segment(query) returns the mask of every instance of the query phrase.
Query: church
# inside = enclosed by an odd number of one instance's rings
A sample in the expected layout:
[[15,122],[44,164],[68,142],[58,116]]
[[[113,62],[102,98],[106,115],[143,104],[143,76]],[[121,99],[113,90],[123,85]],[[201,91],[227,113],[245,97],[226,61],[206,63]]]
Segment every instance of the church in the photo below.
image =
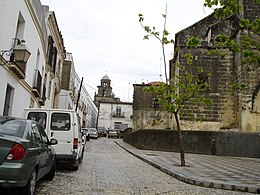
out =
[[102,77],[100,85],[98,87],[98,91],[94,98],[94,102],[98,109],[98,121],[97,123],[99,128],[105,128],[106,130],[110,129],[114,129],[123,130],[127,128],[131,128],[132,126],[132,116],[133,112],[132,103],[130,102],[124,102],[120,101],[120,98],[115,97],[115,95],[112,91],[111,82],[110,78],[106,75]]

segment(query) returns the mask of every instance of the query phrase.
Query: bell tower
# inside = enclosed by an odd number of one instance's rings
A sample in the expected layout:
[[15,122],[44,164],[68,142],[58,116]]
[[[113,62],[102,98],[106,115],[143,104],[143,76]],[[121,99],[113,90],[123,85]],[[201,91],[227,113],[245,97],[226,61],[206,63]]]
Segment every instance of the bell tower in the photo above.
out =
[[96,86],[98,87],[98,92],[97,96],[102,97],[112,97],[112,92],[111,81],[107,75],[106,75],[101,79],[101,83],[100,86]]
[[98,89],[97,95],[96,93],[94,97],[94,102],[97,107],[99,108],[100,101],[101,102],[120,102],[120,99],[115,97],[114,93],[112,91],[111,82],[110,78],[106,75],[102,77],[100,85],[98,87],[97,85]]

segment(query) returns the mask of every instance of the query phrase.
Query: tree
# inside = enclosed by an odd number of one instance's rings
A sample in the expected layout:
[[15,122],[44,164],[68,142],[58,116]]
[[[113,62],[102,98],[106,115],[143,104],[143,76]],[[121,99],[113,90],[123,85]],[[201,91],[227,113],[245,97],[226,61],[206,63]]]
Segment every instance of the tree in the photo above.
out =
[[[169,80],[167,76],[165,52],[165,45],[170,44],[174,44],[174,39],[168,39],[169,33],[166,29],[166,24],[167,8],[166,13],[162,15],[164,19],[164,27],[161,33],[154,27],[147,26],[143,24],[144,18],[143,14],[139,14],[139,21],[142,27],[147,34],[143,36],[145,40],[149,40],[149,37],[153,37],[159,40],[161,44],[162,48],[162,53],[164,61],[165,79],[165,83],[160,83],[157,85],[152,85],[145,88],[146,91],[157,94],[159,98],[158,103],[170,114],[172,119],[174,118],[176,122],[176,127],[178,131],[179,147],[181,163],[181,166],[185,166],[185,159],[184,152],[183,137],[180,124],[180,117],[187,116],[194,119],[194,120],[198,119],[189,109],[185,109],[185,106],[189,106],[197,104],[211,105],[211,100],[205,96],[205,92],[207,91],[208,83],[201,80],[197,75],[193,75],[187,68],[181,65],[176,62],[175,66],[182,70],[185,73],[181,75],[177,75],[174,79]],[[187,42],[187,46],[196,47],[198,44],[198,39],[193,37]],[[193,58],[191,54],[186,54],[184,57],[186,58],[187,62],[190,66],[189,68],[192,69],[192,60]],[[204,73],[204,71],[201,67],[197,67],[197,71],[200,73]]]
[[[187,60],[189,67],[185,67],[177,62],[173,65],[184,73],[177,76],[172,80],[167,79],[165,53],[164,46],[167,44],[174,44],[174,40],[168,40],[169,33],[166,29],[166,17],[167,13],[163,14],[164,20],[164,27],[162,34],[153,27],[146,26],[143,24],[144,18],[142,14],[139,14],[139,22],[147,34],[143,38],[149,40],[149,37],[154,37],[160,41],[162,48],[164,60],[165,78],[165,83],[161,83],[157,85],[148,87],[144,90],[156,93],[160,97],[159,102],[165,109],[169,113],[174,116],[179,134],[179,143],[181,159],[181,165],[184,166],[185,164],[183,144],[183,140],[179,120],[180,117],[188,116],[188,118],[196,118],[193,113],[188,111],[191,109],[186,109],[187,105],[198,105],[202,104],[207,105],[211,105],[212,101],[206,97],[206,93],[208,86],[207,80],[202,79],[192,74],[191,73],[190,69],[194,68],[192,65],[193,55],[187,52],[183,57]],[[259,71],[260,63],[260,20],[258,10],[259,10],[260,0],[253,0],[258,7],[255,18],[245,18],[245,14],[241,14],[242,9],[241,0],[205,0],[204,6],[212,8],[217,19],[224,20],[235,15],[239,22],[239,27],[236,31],[236,33],[241,32],[239,38],[235,35],[218,34],[213,41],[213,43],[216,49],[211,49],[208,55],[217,55],[224,56],[231,52],[239,54],[239,61],[242,66],[242,71],[245,76],[247,72],[255,71]],[[197,37],[192,37],[187,41],[186,46],[193,47],[200,45],[200,41]],[[246,86],[243,82],[235,83],[231,86],[234,89],[240,90]],[[203,69],[199,67],[195,67],[200,75],[208,75],[210,78],[210,74],[205,73]]]

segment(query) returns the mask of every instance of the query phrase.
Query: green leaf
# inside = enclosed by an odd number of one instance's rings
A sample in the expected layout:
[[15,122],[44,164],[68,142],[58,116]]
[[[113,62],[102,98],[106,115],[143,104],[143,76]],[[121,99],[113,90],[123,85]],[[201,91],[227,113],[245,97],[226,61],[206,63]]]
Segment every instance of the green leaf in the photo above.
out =
[[186,43],[186,46],[196,47],[199,46],[200,42],[200,39],[197,37],[191,37],[191,39],[190,37]]

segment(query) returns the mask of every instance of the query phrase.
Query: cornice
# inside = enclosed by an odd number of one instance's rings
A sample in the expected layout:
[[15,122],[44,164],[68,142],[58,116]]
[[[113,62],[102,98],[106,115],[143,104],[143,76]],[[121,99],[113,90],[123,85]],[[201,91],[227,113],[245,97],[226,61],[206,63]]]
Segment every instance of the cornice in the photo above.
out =
[[53,12],[49,15],[48,20],[48,25],[55,39],[55,43],[57,43],[56,45],[58,48],[58,50],[62,55],[63,53],[65,58],[65,52],[64,43],[63,45],[61,34],[59,30],[58,25],[54,12]]

